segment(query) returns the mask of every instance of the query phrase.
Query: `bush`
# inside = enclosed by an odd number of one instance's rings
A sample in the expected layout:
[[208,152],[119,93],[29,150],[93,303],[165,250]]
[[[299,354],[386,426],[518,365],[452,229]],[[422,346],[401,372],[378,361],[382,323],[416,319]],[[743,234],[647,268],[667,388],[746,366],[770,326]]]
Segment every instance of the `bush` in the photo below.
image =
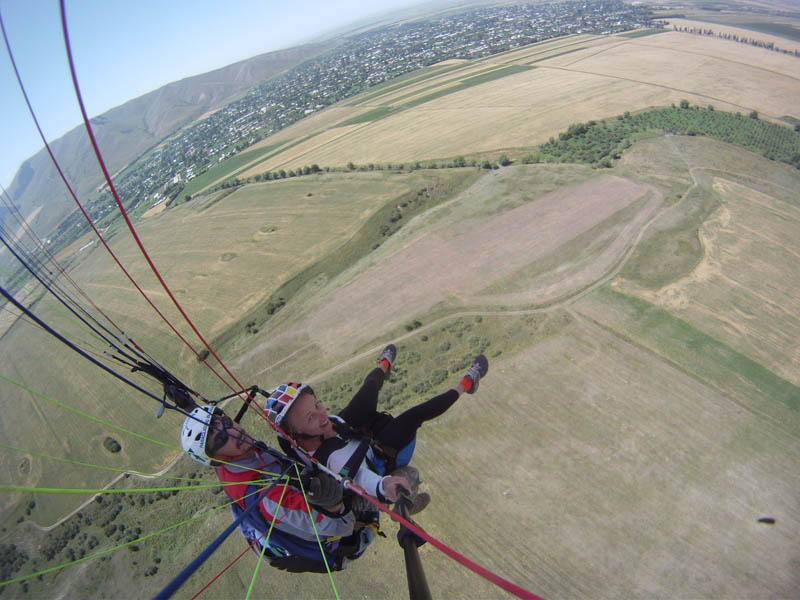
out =
[[541,162],[541,155],[538,153],[528,153],[523,156],[521,160],[522,164],[536,164]]
[[106,437],[104,440],[103,445],[106,450],[112,453],[116,453],[120,452],[122,448],[118,441],[110,437]]
[[443,369],[436,369],[431,373],[430,382],[431,386],[435,386],[443,382],[447,378],[448,372]]

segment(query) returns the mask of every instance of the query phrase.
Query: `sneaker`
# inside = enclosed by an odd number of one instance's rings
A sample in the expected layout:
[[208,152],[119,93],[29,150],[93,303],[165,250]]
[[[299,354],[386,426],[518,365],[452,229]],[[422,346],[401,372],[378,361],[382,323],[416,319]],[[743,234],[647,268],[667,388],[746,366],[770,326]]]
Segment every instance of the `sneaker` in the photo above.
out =
[[393,344],[388,344],[384,349],[378,360],[379,364],[385,361],[388,363],[389,367],[386,372],[385,376],[388,379],[390,372],[391,367],[393,363],[396,358],[397,352],[397,347]]
[[488,359],[483,355],[479,355],[475,357],[472,365],[465,375],[465,378],[471,381],[472,385],[466,393],[473,395],[478,388],[480,379],[486,375],[488,371]]

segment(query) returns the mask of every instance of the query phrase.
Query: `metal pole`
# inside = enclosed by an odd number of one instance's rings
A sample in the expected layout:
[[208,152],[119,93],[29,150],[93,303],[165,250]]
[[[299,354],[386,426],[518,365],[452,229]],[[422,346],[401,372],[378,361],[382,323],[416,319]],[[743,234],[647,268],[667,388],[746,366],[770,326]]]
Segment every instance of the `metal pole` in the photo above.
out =
[[[405,560],[410,600],[431,600],[431,595],[417,548],[425,542],[402,524],[398,536],[398,542],[403,547]],[[409,519],[408,512],[408,505],[409,501],[406,496],[402,496],[395,506],[399,514],[405,519]]]

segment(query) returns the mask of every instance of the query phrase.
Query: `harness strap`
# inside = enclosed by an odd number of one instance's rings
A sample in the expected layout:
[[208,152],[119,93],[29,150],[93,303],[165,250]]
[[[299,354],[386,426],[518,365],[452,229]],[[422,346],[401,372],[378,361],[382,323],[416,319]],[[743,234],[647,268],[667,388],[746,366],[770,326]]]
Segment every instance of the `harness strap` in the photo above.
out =
[[[340,470],[339,475],[346,479],[351,479],[358,470],[366,458],[370,445],[370,440],[365,438],[361,438],[358,446]],[[328,459],[332,453],[343,448],[348,445],[349,441],[340,437],[335,437],[326,439],[314,453],[314,457],[321,463],[327,465]]]

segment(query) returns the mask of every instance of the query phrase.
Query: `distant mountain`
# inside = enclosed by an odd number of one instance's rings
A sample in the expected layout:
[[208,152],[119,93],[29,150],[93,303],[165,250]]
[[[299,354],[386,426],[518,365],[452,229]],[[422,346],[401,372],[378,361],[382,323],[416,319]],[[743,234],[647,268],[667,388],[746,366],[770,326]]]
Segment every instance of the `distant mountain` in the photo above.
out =
[[[246,90],[336,46],[339,42],[331,40],[264,54],[206,73],[174,82],[134,99],[91,119],[93,129],[108,169],[113,174],[132,162],[147,150],[185,126],[240,97]],[[42,236],[46,235],[76,207],[66,190],[44,147],[20,166],[8,190],[24,215],[29,216],[40,206],[46,207],[34,218],[34,227]],[[82,124],[50,144],[69,182],[81,200],[91,191],[102,185],[103,178]],[[7,216],[0,212],[0,218]]]

